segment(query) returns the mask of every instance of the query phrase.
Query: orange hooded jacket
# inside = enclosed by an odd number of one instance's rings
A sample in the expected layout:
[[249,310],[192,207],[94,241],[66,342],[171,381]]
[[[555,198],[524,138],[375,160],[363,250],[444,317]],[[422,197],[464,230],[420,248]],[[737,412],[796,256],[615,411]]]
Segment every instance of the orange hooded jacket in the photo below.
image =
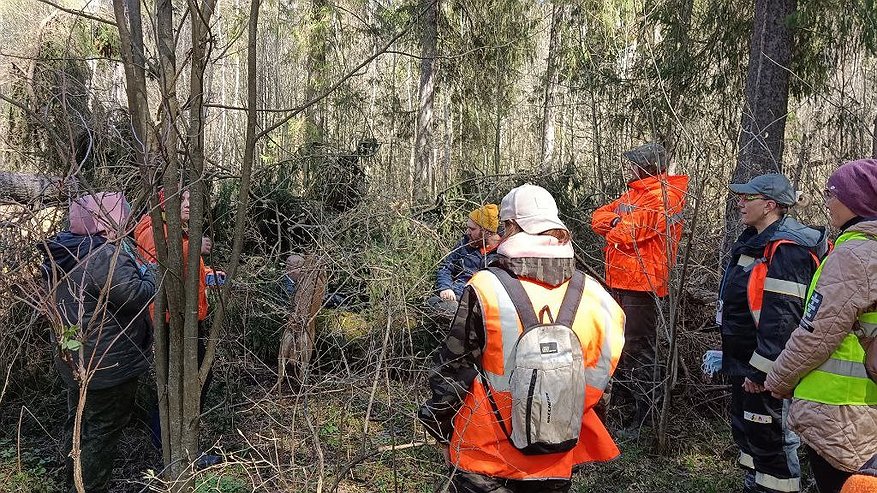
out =
[[[155,243],[152,228],[152,219],[149,214],[145,214],[140,220],[135,228],[134,235],[139,254],[145,261],[153,263],[157,262]],[[208,314],[208,307],[205,278],[206,274],[206,268],[203,258],[199,258],[199,276],[198,299],[198,320],[202,321],[206,319]],[[184,233],[182,247],[184,274],[188,263],[189,239]],[[154,305],[149,311],[154,313]],[[164,228],[167,235],[167,224]]]
[[607,285],[616,289],[654,292],[660,297],[668,295],[669,271],[674,263],[683,227],[683,215],[684,200],[689,178],[683,175],[669,175],[665,173],[628,182],[629,190],[616,200],[597,209],[592,216],[592,230],[606,238],[605,256]]

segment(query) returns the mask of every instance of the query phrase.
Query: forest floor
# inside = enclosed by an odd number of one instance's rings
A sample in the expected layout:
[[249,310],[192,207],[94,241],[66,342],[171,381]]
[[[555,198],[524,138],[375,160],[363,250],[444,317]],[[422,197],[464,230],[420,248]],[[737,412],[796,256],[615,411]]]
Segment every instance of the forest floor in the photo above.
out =
[[[226,380],[219,374],[209,402],[215,404],[204,420],[206,443],[215,443],[214,452],[225,454],[225,463],[198,472],[196,491],[230,493],[264,491],[364,493],[379,492],[440,492],[446,473],[439,451],[415,420],[417,404],[425,397],[425,384],[416,380],[384,378],[379,381],[335,381],[324,375],[306,391],[268,392],[260,378]],[[650,493],[664,492],[729,493],[740,490],[742,474],[734,465],[736,454],[725,419],[715,409],[699,408],[680,401],[674,410],[667,453],[654,452],[652,428],[643,428],[638,437],[617,438],[623,455],[611,463],[586,466],[575,475],[573,491],[583,493],[609,492]],[[0,492],[62,492],[63,472],[58,443],[63,422],[64,392],[56,380],[52,392],[38,397],[6,403],[1,417],[5,433],[0,441]],[[114,473],[112,492],[163,491],[160,481],[149,479],[162,463],[159,452],[151,445],[142,414],[125,429]]]

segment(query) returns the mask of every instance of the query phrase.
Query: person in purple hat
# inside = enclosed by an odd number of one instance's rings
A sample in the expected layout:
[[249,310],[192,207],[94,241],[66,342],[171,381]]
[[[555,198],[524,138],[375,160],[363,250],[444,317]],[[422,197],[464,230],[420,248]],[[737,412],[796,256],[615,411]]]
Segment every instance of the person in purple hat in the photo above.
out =
[[806,445],[814,478],[820,493],[839,492],[847,479],[877,453],[877,384],[874,380],[877,372],[877,345],[872,343],[877,333],[877,160],[863,159],[846,163],[836,170],[829,179],[824,194],[831,225],[841,231],[833,250],[823,261],[809,286],[804,315],[765,380],[765,386],[776,398],[794,397],[788,411],[788,423]]

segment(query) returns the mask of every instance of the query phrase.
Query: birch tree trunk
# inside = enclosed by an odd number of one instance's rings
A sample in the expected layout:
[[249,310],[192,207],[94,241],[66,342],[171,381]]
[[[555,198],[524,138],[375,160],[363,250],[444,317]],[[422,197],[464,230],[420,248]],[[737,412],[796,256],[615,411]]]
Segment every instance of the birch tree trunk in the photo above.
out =
[[547,64],[544,79],[542,110],[540,157],[541,162],[546,168],[552,169],[555,144],[554,103],[554,88],[557,84],[558,80],[556,68],[556,51],[558,42],[559,30],[563,15],[563,7],[553,3],[550,24],[549,44],[546,59]]
[[435,60],[436,52],[438,8],[439,0],[420,0],[420,8],[423,13],[422,19],[420,77],[418,95],[418,110],[415,149],[415,174],[413,196],[422,198],[432,191],[432,180],[434,164],[433,141],[433,122],[435,83]]

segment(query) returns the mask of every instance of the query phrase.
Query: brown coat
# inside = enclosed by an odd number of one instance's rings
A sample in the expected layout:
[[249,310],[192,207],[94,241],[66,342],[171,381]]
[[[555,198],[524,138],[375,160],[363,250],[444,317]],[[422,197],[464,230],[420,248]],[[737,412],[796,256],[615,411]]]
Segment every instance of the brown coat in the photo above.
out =
[[[864,312],[874,311],[877,306],[877,241],[849,241],[838,246],[826,260],[815,290],[822,295],[822,302],[809,324],[812,332],[800,326],[795,330],[767,377],[765,386],[776,394],[789,395],[804,376],[827,360],[855,326],[857,317]],[[877,453],[877,406],[832,405],[794,399],[790,408],[788,417],[791,428],[799,434],[802,440],[836,468],[853,473]],[[850,226],[847,231],[858,231],[877,237],[877,221],[871,220]]]

